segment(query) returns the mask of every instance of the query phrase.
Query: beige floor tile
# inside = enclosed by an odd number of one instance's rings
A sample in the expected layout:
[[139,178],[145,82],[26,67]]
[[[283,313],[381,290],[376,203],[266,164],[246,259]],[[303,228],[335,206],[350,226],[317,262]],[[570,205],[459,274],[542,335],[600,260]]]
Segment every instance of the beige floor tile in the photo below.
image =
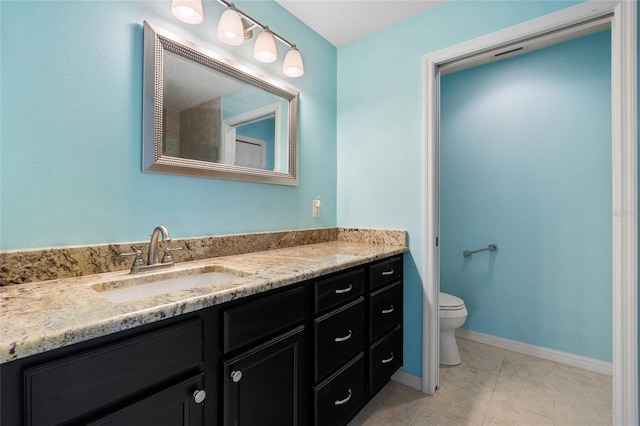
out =
[[360,424],[375,425],[379,424],[400,425],[409,425],[422,405],[427,395],[408,387],[402,385],[394,381],[390,381],[365,407],[360,414],[362,415],[353,420],[362,421],[365,417],[368,423],[355,423],[352,420],[353,425]]
[[503,363],[500,372],[500,376],[507,376],[525,382],[543,383],[553,387],[556,371],[557,363],[547,360],[517,353],[509,351],[505,351]]
[[434,396],[426,400],[413,420],[410,426],[481,426],[484,416],[484,410],[481,405],[475,407],[471,406],[467,406],[463,408],[448,399],[438,395],[438,391]]
[[373,413],[366,413],[365,411],[361,411],[351,422],[349,422],[348,426],[394,426],[379,418]]
[[514,404],[510,401],[493,401],[483,422],[483,426],[501,425],[502,426],[512,425],[517,426],[544,426],[548,425],[552,426],[554,424],[553,417],[547,417],[535,412],[529,410],[529,409],[518,404]]
[[502,364],[505,351],[499,348],[457,337],[456,339],[461,358],[464,365],[470,366],[483,371],[497,374],[500,370]]
[[481,420],[484,416],[493,392],[498,376],[487,372],[463,365],[460,365],[454,368],[450,368],[435,395],[426,402],[430,404],[432,412],[440,410],[451,415],[460,416],[470,420],[479,419]]
[[497,381],[489,406],[490,412],[495,406],[499,409],[505,403],[517,410],[525,410],[542,416],[546,418],[553,419],[554,413],[554,395],[552,386],[545,383],[528,382],[507,376],[500,376]]
[[564,365],[559,365],[556,370],[556,374],[554,379],[555,399],[562,401],[568,401],[575,400],[588,402],[592,404],[603,402],[611,406],[612,394],[612,377],[607,375],[592,372]]
[[579,426],[603,426],[612,424],[612,419],[611,402],[606,402],[595,403],[592,401],[580,401],[574,400],[570,401],[564,400],[555,400],[555,424],[561,426],[568,426],[572,425]]

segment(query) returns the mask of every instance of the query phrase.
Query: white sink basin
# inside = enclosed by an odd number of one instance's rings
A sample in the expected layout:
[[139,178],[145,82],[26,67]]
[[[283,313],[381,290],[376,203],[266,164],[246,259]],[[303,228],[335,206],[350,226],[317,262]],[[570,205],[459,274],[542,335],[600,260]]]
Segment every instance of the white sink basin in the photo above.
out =
[[[171,293],[177,291],[190,289],[212,284],[221,283],[237,279],[248,274],[237,271],[233,271],[217,268],[208,268],[195,275],[177,276],[172,276],[173,274],[165,274],[158,276],[150,276],[130,277],[130,278],[92,286],[93,289],[101,293],[102,296],[113,302],[119,303],[140,300],[149,297]],[[207,271],[212,269],[221,269],[219,270]]]

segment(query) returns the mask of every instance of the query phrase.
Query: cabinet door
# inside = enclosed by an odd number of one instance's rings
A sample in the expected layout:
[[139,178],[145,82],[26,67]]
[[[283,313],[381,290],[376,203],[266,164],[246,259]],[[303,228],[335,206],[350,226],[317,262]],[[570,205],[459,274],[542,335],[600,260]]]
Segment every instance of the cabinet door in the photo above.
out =
[[300,326],[290,332],[280,336],[224,362],[224,424],[231,426],[273,426],[304,425],[304,413],[301,409],[304,405],[304,326]]
[[24,373],[26,413],[26,425],[31,426],[43,426],[77,422],[118,406],[121,402],[138,396],[155,387],[160,386],[172,377],[178,377],[202,366],[204,359],[202,340],[205,325],[200,317],[98,348],[26,369]]
[[187,426],[204,425],[203,404],[206,395],[203,390],[203,373],[156,393],[112,414],[90,423],[91,426],[127,426],[131,425],[142,426]]

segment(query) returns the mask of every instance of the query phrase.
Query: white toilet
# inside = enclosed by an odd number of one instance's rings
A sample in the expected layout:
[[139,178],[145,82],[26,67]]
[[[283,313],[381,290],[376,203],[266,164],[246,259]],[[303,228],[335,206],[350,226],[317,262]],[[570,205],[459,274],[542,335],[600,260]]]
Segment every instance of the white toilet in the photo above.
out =
[[455,338],[455,330],[463,325],[466,319],[468,313],[463,300],[455,296],[445,293],[439,292],[439,299],[440,335],[440,364],[447,365],[457,365],[461,363],[461,360]]

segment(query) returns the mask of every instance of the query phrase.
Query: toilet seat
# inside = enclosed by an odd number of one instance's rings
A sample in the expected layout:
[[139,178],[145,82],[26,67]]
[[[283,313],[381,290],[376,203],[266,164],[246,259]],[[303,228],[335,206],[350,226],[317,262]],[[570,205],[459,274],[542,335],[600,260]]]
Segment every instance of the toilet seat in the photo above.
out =
[[456,296],[450,294],[439,292],[439,309],[447,311],[460,310],[465,309],[464,301]]

